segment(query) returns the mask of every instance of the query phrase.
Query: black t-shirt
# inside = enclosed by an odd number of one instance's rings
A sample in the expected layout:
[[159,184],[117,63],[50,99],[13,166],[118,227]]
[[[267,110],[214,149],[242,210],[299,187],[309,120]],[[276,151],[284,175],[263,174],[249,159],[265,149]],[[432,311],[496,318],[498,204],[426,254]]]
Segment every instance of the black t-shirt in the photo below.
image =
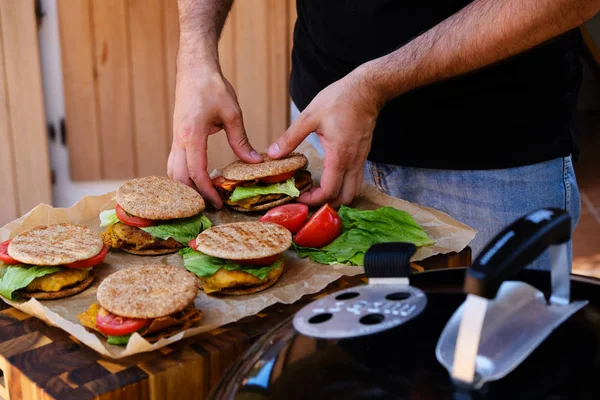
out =
[[[375,129],[369,159],[376,162],[429,168],[468,169],[504,168],[529,164],[571,154],[574,150],[572,119],[581,82],[582,68],[580,57],[581,41],[579,30],[573,30],[520,55],[474,72],[408,92],[387,103],[380,114]],[[297,0],[298,19],[295,27],[290,88],[292,99],[302,111],[319,92],[333,82],[340,79],[362,63],[389,53],[463,8],[470,1],[464,0]]]

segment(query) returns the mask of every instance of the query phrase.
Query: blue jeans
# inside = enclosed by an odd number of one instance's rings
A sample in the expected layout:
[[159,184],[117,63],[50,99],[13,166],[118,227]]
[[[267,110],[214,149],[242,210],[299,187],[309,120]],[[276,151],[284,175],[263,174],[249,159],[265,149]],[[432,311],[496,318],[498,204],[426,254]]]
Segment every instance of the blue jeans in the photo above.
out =
[[[505,227],[517,219],[538,208],[546,207],[561,208],[570,213],[574,230],[580,215],[580,196],[571,157],[564,157],[536,164],[515,168],[488,170],[441,170],[390,165],[367,161],[364,172],[365,181],[388,195],[445,212],[453,218],[477,230],[476,236],[469,245],[473,250],[473,260],[488,243]],[[550,266],[549,251],[546,251],[531,263],[527,268],[548,270]],[[316,135],[312,133],[307,139],[323,156],[323,150]],[[572,241],[568,245],[569,270],[571,270],[572,254]],[[292,105],[292,118],[297,118],[298,110]]]

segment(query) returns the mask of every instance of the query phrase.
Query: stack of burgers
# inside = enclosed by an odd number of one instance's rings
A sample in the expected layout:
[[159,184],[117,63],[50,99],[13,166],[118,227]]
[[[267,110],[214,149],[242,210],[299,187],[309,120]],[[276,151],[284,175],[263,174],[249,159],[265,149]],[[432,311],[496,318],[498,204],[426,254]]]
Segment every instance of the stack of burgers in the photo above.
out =
[[221,176],[213,178],[213,183],[225,203],[235,211],[246,212],[266,210],[291,201],[310,189],[312,185],[312,178],[310,173],[306,168],[308,160],[303,154],[291,153],[282,159],[272,159],[263,153],[264,162],[256,164],[250,164],[239,160],[232,163],[223,168]]
[[117,204],[114,210],[103,211],[100,215],[101,226],[108,227],[103,235],[104,242],[107,246],[138,255],[160,255],[174,253],[186,246],[188,242],[204,229],[211,226],[210,220],[203,214],[205,203],[201,195],[191,188],[177,181],[164,177],[151,176],[127,181],[116,191],[116,198]]
[[106,336],[109,344],[118,345],[126,345],[133,334],[138,334],[149,342],[153,343],[164,337],[170,336],[187,329],[195,322],[202,318],[202,314],[193,303],[198,291],[197,279],[187,271],[179,267],[167,265],[144,265],[121,270],[109,276],[99,285],[97,293],[97,303],[93,303],[87,311],[77,316],[84,326]]
[[43,225],[32,228],[19,234],[11,240],[0,244],[1,277],[0,282],[0,295],[8,299],[13,300],[19,297],[42,299],[46,300],[64,298],[81,292],[91,285],[94,280],[94,268],[103,262],[108,250],[103,244],[101,237],[93,230],[83,225],[68,223]]

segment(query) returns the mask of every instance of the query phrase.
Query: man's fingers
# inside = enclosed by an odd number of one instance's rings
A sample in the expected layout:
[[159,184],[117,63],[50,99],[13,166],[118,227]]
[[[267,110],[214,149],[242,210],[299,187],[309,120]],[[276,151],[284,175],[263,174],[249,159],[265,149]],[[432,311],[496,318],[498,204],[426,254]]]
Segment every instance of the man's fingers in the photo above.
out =
[[242,160],[249,163],[257,163],[264,160],[250,144],[244,127],[241,111],[233,110],[224,113],[222,117],[223,122],[229,144],[236,156]]
[[184,149],[178,146],[174,146],[169,156],[168,169],[168,176],[173,179],[181,182],[191,187],[195,187],[194,182],[190,178],[187,165],[186,157],[186,153]]
[[267,153],[271,158],[279,158],[288,154],[301,144],[302,141],[310,134],[317,129],[316,123],[311,114],[310,114],[305,110],[296,120],[279,138],[279,139],[268,148]]
[[196,141],[187,146],[186,151],[187,169],[189,172],[189,177],[195,184],[202,196],[207,199],[219,210],[222,206],[222,200],[213,185],[209,175],[206,170],[207,166],[207,141],[208,137],[205,135],[197,135]]
[[345,169],[343,165],[337,157],[329,155],[326,152],[325,156],[323,173],[320,182],[320,186],[312,189],[299,197],[298,201],[306,204],[310,206],[319,206],[324,203],[336,200],[341,190],[345,174]]
[[330,201],[330,205],[334,208],[337,208],[342,205],[347,205],[351,203],[354,198],[356,191],[356,172],[346,171],[339,194],[336,198]]

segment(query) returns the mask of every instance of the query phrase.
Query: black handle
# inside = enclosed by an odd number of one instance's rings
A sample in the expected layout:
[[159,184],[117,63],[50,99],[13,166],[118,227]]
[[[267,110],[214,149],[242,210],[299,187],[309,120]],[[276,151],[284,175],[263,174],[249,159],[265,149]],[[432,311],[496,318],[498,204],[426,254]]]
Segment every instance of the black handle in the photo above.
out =
[[411,273],[410,260],[416,251],[416,247],[413,243],[397,242],[381,243],[372,245],[365,254],[364,261],[365,275],[369,278],[402,278],[410,276]]
[[571,217],[565,210],[554,208],[543,208],[535,211],[517,220],[507,227],[490,242],[473,263],[469,269],[465,279],[464,290],[468,293],[491,299],[495,297],[502,282],[509,279],[522,270],[550,246],[567,242],[571,236]]

